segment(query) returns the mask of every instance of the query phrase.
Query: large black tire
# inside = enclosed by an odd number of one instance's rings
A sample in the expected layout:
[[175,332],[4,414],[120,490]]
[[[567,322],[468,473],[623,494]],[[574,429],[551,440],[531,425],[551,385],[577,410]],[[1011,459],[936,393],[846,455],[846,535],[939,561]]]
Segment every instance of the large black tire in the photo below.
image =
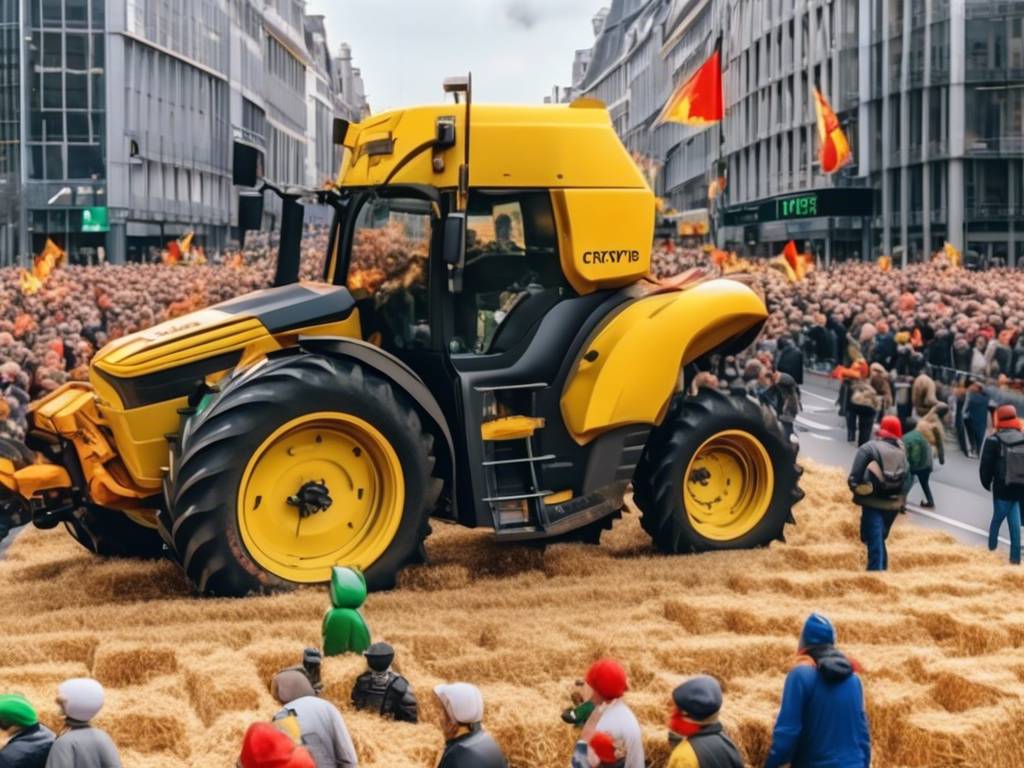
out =
[[88,504],[75,511],[72,519],[65,523],[67,530],[84,548],[99,556],[147,559],[159,559],[165,555],[164,543],[157,530],[138,524],[122,512],[92,504]]
[[[727,394],[704,387],[697,395],[675,398],[663,423],[653,430],[634,475],[634,501],[642,512],[641,523],[659,550],[671,554],[729,549],[747,549],[766,546],[774,540],[784,540],[784,526],[793,521],[792,507],[804,497],[798,483],[803,470],[797,463],[798,443],[788,440],[771,411],[743,394]],[[774,478],[770,501],[763,515],[748,531],[730,539],[708,538],[698,531],[685,507],[683,488],[687,469],[694,454],[709,438],[726,430],[738,430],[756,439],[767,451]]]
[[433,437],[424,430],[414,404],[388,380],[350,361],[302,353],[272,359],[256,369],[235,375],[207,405],[188,417],[173,454],[168,487],[168,509],[161,519],[161,527],[189,579],[203,595],[236,596],[293,588],[296,584],[264,570],[246,548],[238,526],[237,498],[246,466],[251,456],[278,427],[306,414],[328,411],[350,414],[368,422],[383,434],[399,458],[405,485],[404,505],[398,529],[385,552],[364,572],[370,590],[393,588],[400,568],[417,557],[429,529],[429,516],[443,484],[431,475],[434,468]]

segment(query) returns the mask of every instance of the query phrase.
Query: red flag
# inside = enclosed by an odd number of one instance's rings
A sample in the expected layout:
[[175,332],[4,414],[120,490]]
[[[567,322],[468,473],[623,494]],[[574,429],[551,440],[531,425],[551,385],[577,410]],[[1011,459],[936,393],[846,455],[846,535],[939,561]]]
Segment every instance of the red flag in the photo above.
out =
[[785,246],[782,254],[787,262],[794,271],[797,271],[798,267],[799,257],[796,245],[794,241],[790,239]]
[[724,112],[723,101],[720,49],[716,46],[713,53],[689,79],[678,88],[666,104],[658,118],[658,122],[676,122],[696,126],[712,124],[721,120]]
[[819,160],[823,174],[833,174],[852,160],[852,152],[847,138],[840,125],[837,117],[829,104],[816,87],[814,93],[818,135],[819,135]]

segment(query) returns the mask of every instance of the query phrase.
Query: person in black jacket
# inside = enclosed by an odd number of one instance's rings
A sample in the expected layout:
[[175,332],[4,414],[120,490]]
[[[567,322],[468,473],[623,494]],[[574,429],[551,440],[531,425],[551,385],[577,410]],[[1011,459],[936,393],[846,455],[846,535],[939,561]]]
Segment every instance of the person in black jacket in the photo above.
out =
[[775,367],[777,371],[787,374],[799,385],[803,385],[804,359],[803,352],[788,338],[783,337],[778,340],[778,351],[775,361]]
[[55,737],[54,733],[45,726],[39,723],[36,711],[28,700],[17,694],[0,694],[0,731],[6,731],[12,734],[4,747],[0,749],[0,768],[44,768]]
[[720,685],[715,678],[705,675],[701,675],[690,679],[675,688],[672,694],[672,707],[669,723],[669,742],[676,742],[666,768],[742,768],[743,762],[737,747],[724,732],[718,717],[723,699]]
[[1007,447],[1024,444],[1024,433],[1014,405],[1005,404],[996,409],[994,417],[996,432],[985,439],[982,449],[979,470],[982,485],[987,490],[991,490],[993,498],[993,517],[990,525],[988,545],[993,552],[997,547],[999,532],[1004,519],[1008,525],[1010,540],[1010,563],[1019,565],[1021,561],[1021,505],[1024,500],[1024,485],[1007,485],[1003,477],[1004,453]]
[[351,700],[356,709],[374,712],[381,716],[399,721],[414,723],[418,722],[418,705],[412,688],[407,679],[391,670],[395,655],[393,647],[384,642],[376,642],[363,653],[369,669],[358,677],[351,693]]
[[483,707],[484,703],[480,691],[473,685],[466,683],[436,685],[434,692],[441,705],[442,713],[442,728],[446,741],[444,750],[437,768],[507,768],[508,763],[501,749],[489,734],[482,729]]

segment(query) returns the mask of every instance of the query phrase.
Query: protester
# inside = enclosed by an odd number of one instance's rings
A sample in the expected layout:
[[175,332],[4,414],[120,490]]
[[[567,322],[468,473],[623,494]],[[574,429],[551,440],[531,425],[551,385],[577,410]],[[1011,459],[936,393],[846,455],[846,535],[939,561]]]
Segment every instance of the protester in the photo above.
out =
[[801,411],[800,391],[798,385],[790,375],[786,373],[776,372],[772,378],[772,384],[765,393],[765,398],[774,410],[787,438],[792,438],[796,419]]
[[240,756],[237,762],[238,768],[316,768],[316,764],[308,751],[294,742],[291,737],[270,723],[254,723],[248,728],[244,737]]
[[856,374],[849,378],[849,398],[846,408],[847,438],[850,443],[855,440],[858,447],[864,444],[871,438],[871,433],[881,401],[878,392],[869,378],[868,367],[863,359],[855,362],[851,368]]
[[975,458],[979,457],[988,424],[990,397],[980,382],[975,381],[968,386],[964,408],[964,419],[970,451],[969,456]]
[[507,768],[508,762],[499,746],[482,727],[484,704],[482,695],[477,687],[467,683],[457,683],[436,685],[434,692],[441,706],[442,714],[441,726],[445,739],[445,746],[437,768]]
[[104,702],[104,690],[98,681],[88,678],[67,679],[59,685],[56,701],[64,717],[65,729],[54,742],[47,759],[46,768],[121,768],[121,762],[115,744],[104,731],[92,726],[89,722],[100,712]]
[[598,731],[588,736],[585,729],[575,747],[569,768],[625,768],[625,753],[621,743],[617,742],[610,734]]
[[835,647],[836,639],[834,627],[825,616],[815,613],[806,620],[800,638],[796,663],[786,677],[780,709],[772,734],[772,739],[765,768],[779,768],[786,765],[797,768],[869,768],[871,761],[871,741],[864,701],[864,693],[855,663]]
[[904,509],[908,472],[907,457],[901,441],[902,429],[897,416],[890,415],[883,418],[877,438],[863,444],[856,453],[848,479],[854,503],[861,507],[860,537],[867,547],[867,571],[885,571],[888,565],[886,541],[897,514]]
[[800,349],[787,336],[778,340],[778,352],[775,362],[775,369],[790,376],[797,385],[803,385],[804,363],[804,356]]
[[623,698],[628,690],[628,682],[626,672],[617,661],[610,659],[602,659],[591,665],[585,677],[586,682],[593,692],[592,697],[598,717],[596,729],[610,734],[614,738],[622,743],[626,755],[625,768],[644,768],[645,762],[641,728],[635,716]]
[[743,762],[738,749],[724,732],[719,717],[723,699],[720,685],[714,677],[702,675],[690,679],[675,688],[672,694],[672,710],[669,722],[670,741],[680,740],[672,751],[667,768],[743,768]]
[[395,656],[394,649],[388,643],[378,642],[371,645],[364,653],[368,669],[358,677],[351,693],[351,700],[356,709],[374,712],[383,717],[413,723],[418,722],[418,704],[411,685],[404,677],[390,670]]
[[333,704],[317,696],[306,674],[298,670],[290,669],[278,673],[272,680],[271,691],[273,696],[283,707],[273,718],[280,728],[306,747],[318,768],[346,768],[359,765],[355,748],[340,712]]
[[6,732],[9,740],[0,750],[0,768],[44,768],[55,738],[53,732],[39,722],[37,712],[28,700],[18,694],[1,694],[0,699],[0,732]]
[[1010,563],[1019,565],[1021,561],[1021,505],[1024,500],[1024,433],[1014,405],[1007,404],[998,407],[994,413],[995,432],[984,441],[979,468],[981,482],[986,491],[991,490],[993,499],[993,515],[989,529],[988,548],[993,551],[997,549],[999,533],[1004,520],[1008,527],[1010,542]]
[[919,505],[924,508],[934,508],[934,498],[931,491],[929,481],[932,470],[932,448],[928,439],[918,427],[918,422],[912,420],[908,425],[910,429],[904,433],[902,440],[907,459],[908,472],[911,476],[911,488],[914,479],[920,483],[925,498]]

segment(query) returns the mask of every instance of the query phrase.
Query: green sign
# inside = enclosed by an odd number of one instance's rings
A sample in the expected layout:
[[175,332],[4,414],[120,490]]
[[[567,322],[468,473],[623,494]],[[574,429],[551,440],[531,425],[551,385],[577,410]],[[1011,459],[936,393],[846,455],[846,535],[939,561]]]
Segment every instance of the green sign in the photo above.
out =
[[778,220],[812,217],[818,216],[818,197],[816,193],[810,193],[791,197],[781,198],[776,201],[776,216]]
[[107,207],[89,207],[82,210],[81,232],[105,232],[109,231],[108,211]]

